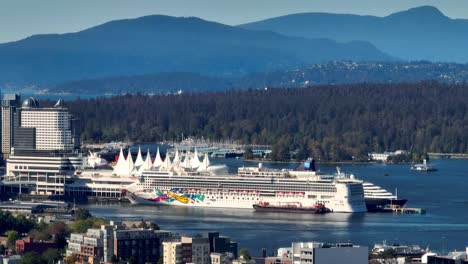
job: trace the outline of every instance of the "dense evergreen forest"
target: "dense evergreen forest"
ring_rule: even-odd
[[[184,135],[217,139],[230,139],[248,143],[273,145],[273,159],[279,160],[287,157],[289,151],[298,151],[298,158],[309,156],[324,160],[348,160],[366,156],[368,152],[403,149],[419,152],[468,152],[468,84],[445,84],[434,82],[422,82],[420,83],[324,85],[298,89],[269,89],[153,96],[143,95],[132,95],[72,101],[68,103],[70,110],[81,120],[83,141],[130,140],[148,142],[177,139]]]

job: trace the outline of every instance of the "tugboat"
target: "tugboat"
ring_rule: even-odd
[[[435,171],[437,171],[437,169],[433,167],[428,163],[426,159],[424,159],[422,164],[413,164],[410,169],[410,170],[426,172]]]
[[[259,202],[258,204],[254,204],[253,207],[257,212],[286,212],[299,213],[303,213],[322,214],[331,212],[331,210],[327,208],[322,204],[318,203],[314,205],[309,207],[305,207],[300,203],[287,203],[275,205],[273,205],[267,202]]]

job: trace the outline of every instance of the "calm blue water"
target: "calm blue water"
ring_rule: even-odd
[[[93,215],[115,219],[152,220],[158,223],[162,229],[170,230],[184,234],[193,235],[200,232],[216,230],[233,238],[240,243],[240,247],[247,247],[254,253],[260,254],[260,248],[266,248],[270,254],[278,247],[289,246],[292,241],[352,242],[358,244],[371,246],[384,240],[389,243],[418,244],[423,247],[429,246],[433,250],[445,251],[455,249],[464,249],[468,244],[468,160],[456,159],[441,159],[431,161],[439,170],[437,172],[425,173],[411,172],[408,165],[389,165],[379,164],[357,165],[341,165],[342,171],[355,174],[358,178],[374,183],[393,192],[398,187],[398,196],[409,199],[408,205],[414,207],[422,207],[427,209],[427,215],[395,215],[387,213],[345,214],[338,213],[322,215],[275,213],[256,213],[251,210],[239,210],[204,208],[187,208],[97,204],[86,205]],[[249,166],[257,164],[234,159],[216,160],[214,162],[227,161],[232,171],[243,164]],[[325,172],[335,172],[335,166],[318,164],[318,168]],[[295,164],[265,164],[265,166],[280,168],[287,167],[293,168]]]

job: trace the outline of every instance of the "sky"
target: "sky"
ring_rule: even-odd
[[[0,43],[18,40],[34,34],[75,32],[113,20],[137,17],[154,14],[159,14],[175,16],[193,16],[230,25],[235,25],[288,14],[306,12],[321,12],[384,16],[414,7],[425,5],[431,5],[437,7],[446,15],[452,18],[468,18],[468,0],[0,0]]]

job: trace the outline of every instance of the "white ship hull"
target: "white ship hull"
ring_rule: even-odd
[[[238,190],[210,190],[198,189],[166,188],[162,186],[158,188],[150,189],[137,189],[144,186],[138,183],[128,187],[126,196],[132,204],[140,204],[170,206],[201,207],[229,208],[248,209],[253,210],[253,205],[262,202],[267,202],[271,204],[293,204],[306,207],[312,206],[318,203],[323,204],[328,208],[334,212],[343,212],[350,213],[367,211],[362,194],[352,195],[348,184],[336,184],[337,193],[324,193],[318,194],[310,192],[273,192]]]
[[[258,203],[247,202],[227,201],[216,201],[202,202],[180,203],[158,202],[153,201],[145,198],[141,196],[136,196],[126,195],[132,204],[137,204],[159,206],[173,206],[196,207],[226,208],[237,209],[244,209],[253,210],[253,205]],[[349,204],[338,204],[326,207],[334,212],[349,213],[353,213],[366,212],[367,210],[365,204],[357,204],[353,205]],[[294,204],[301,203],[303,206],[309,204],[311,207],[314,203],[308,201],[298,202],[302,200],[294,200],[286,201],[282,199],[266,199],[262,201],[267,201],[272,204]]]

